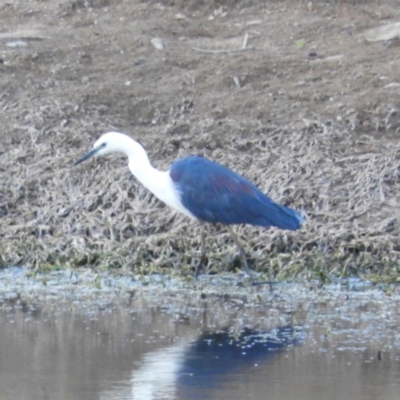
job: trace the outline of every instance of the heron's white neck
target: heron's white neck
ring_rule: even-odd
[[[160,171],[152,166],[145,150],[139,143],[128,137],[130,139],[125,144],[123,152],[128,156],[129,162],[129,168],[133,175],[149,190],[159,199],[171,207],[191,217],[194,217],[189,211],[184,208],[180,200],[180,195],[173,182],[168,171]]]
[[[152,166],[145,150],[139,143],[130,138],[129,139],[129,147],[127,142],[123,152],[128,156],[129,168],[132,173],[141,183],[158,197],[160,198],[161,191],[165,184],[166,176],[165,172],[158,170]]]

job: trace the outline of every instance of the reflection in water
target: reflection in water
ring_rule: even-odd
[[[131,380],[132,388],[132,399],[139,400],[166,399],[175,399],[177,387],[177,380],[180,373],[181,365],[188,347],[188,343],[184,342],[177,345],[169,347],[149,353],[145,356],[138,370],[133,371]]]
[[[189,400],[213,399],[248,400],[280,399],[313,400],[347,399],[356,400],[397,400],[400,392],[400,315],[399,311],[400,297],[393,293],[390,298],[380,291],[372,291],[366,295],[352,292],[341,293],[320,291],[316,296],[307,292],[302,300],[276,295],[255,303],[248,301],[247,297],[211,296],[202,302],[187,296],[138,296],[125,300],[114,297],[108,303],[103,296],[82,302],[58,295],[56,300],[47,294],[34,304],[24,300],[15,291],[7,300],[0,296],[0,400],[70,399],[89,400],[136,400],[140,399]]]
[[[247,369],[257,367],[285,347],[299,343],[299,336],[292,327],[287,326],[264,332],[246,328],[241,332],[230,329],[204,333],[194,340],[176,345],[147,354],[140,368],[132,373],[132,396],[134,400],[169,399],[175,399],[179,389],[180,394],[179,398],[198,399],[209,398],[209,392],[224,384],[227,379],[240,379]]]
[[[268,361],[268,359],[286,347],[299,343],[301,336],[291,327],[287,326],[265,332],[253,330],[248,328],[239,333],[231,329],[214,333],[204,333],[190,345],[180,372],[180,382],[183,386],[184,392],[198,394],[191,398],[207,398],[206,390],[212,390],[217,387],[223,386],[226,380],[239,379],[241,375],[251,373],[252,369],[257,367]],[[194,388],[199,389],[194,392]]]

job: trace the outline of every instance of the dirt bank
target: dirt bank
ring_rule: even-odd
[[[83,154],[104,130],[122,130],[143,143],[156,167],[167,168],[172,160],[189,153],[202,154],[244,174],[278,201],[305,212],[308,221],[298,233],[239,226],[253,268],[282,278],[287,276],[326,277],[332,274],[356,273],[374,279],[396,280],[400,271],[398,202],[400,194],[399,121],[400,54],[397,40],[367,42],[362,35],[368,29],[400,19],[397,1],[334,2],[252,1],[156,2],[97,0],[68,0],[19,2],[11,0],[0,5],[0,264],[46,268],[89,265],[133,268],[140,273],[169,268],[171,272],[186,273],[195,265],[199,252],[197,225],[169,211],[136,183],[127,170],[126,161],[116,156],[72,168],[73,161]],[[210,227],[208,243],[211,269],[221,270],[239,265],[231,260],[235,248],[224,231]]]

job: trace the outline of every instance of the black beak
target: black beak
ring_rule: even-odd
[[[85,161],[95,155],[98,151],[104,147],[104,144],[101,145],[93,149],[87,153],[82,157],[74,163],[74,167],[75,166]]]

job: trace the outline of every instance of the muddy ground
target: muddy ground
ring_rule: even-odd
[[[117,267],[141,273],[167,271],[178,274],[190,272],[199,255],[198,225],[164,207],[131,177],[124,158],[115,156],[94,160],[78,167],[71,166],[105,130],[125,131],[143,144],[155,166],[165,169],[176,157],[199,153],[224,164],[247,176],[278,201],[304,212],[308,221],[297,233],[238,226],[252,268],[278,278],[292,277],[325,278],[335,274],[356,274],[376,280],[396,281],[400,269],[399,238],[400,163],[398,138],[400,125],[400,49],[398,39],[381,40],[368,30],[400,20],[398,1],[309,2],[281,1],[191,1],[81,0],[23,1],[10,0],[0,3],[0,265],[26,265],[42,269],[83,266]],[[233,244],[224,229],[209,227],[209,270],[217,271],[239,267]]]

